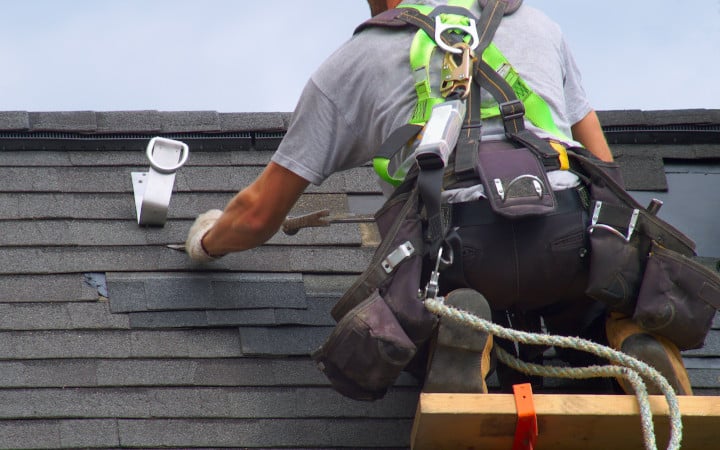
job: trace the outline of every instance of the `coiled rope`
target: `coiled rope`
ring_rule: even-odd
[[[669,407],[670,423],[670,438],[667,450],[679,450],[682,438],[682,421],[677,396],[667,380],[654,368],[628,355],[605,346],[580,338],[531,333],[505,328],[462,310],[444,304],[443,298],[425,299],[425,306],[430,312],[504,339],[531,345],[542,345],[576,349],[588,352],[605,359],[616,365],[569,368],[525,363],[496,346],[495,349],[499,360],[510,367],[529,375],[564,378],[579,379],[622,376],[630,382],[635,392],[639,406],[645,450],[657,450],[656,439],[647,389],[641,375],[660,388],[664,395]]]

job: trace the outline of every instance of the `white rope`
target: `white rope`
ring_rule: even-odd
[[[632,385],[638,400],[644,442],[646,450],[657,450],[656,440],[647,390],[641,374],[661,389],[669,406],[670,422],[670,439],[667,450],[679,450],[682,436],[682,423],[677,396],[668,382],[657,370],[643,362],[611,348],[580,338],[531,333],[505,328],[464,311],[444,304],[442,298],[424,300],[426,308],[434,314],[447,317],[455,321],[501,338],[526,344],[550,346],[577,349],[594,354],[618,365],[592,366],[584,368],[571,368],[531,364],[520,361],[500,348],[495,347],[498,358],[504,364],[530,375],[582,379],[601,377],[614,377],[621,376],[627,379]]]

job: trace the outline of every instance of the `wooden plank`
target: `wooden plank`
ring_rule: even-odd
[[[539,432],[536,450],[569,450],[644,449],[638,404],[635,396],[617,395],[578,395],[540,394],[534,396]],[[516,427],[516,409],[513,396],[508,394],[429,394],[421,393],[412,433],[412,450],[473,449],[511,449]],[[716,448],[720,439],[720,397],[679,397],[679,403],[683,420],[682,449],[703,449]],[[650,396],[658,448],[667,448],[669,433],[668,409],[664,396]]]

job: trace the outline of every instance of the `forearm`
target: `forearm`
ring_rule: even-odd
[[[222,215],[201,241],[207,253],[214,256],[250,249],[263,244],[277,232],[291,209],[308,184],[307,181],[277,164],[270,163],[257,180],[237,194],[227,205]]]
[[[573,138],[580,143],[597,158],[603,161],[613,161],[613,155],[607,142],[599,120],[595,111],[591,111],[582,119],[574,125],[572,127]]]

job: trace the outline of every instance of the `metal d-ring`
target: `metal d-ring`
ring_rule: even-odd
[[[158,172],[164,174],[170,174],[175,172],[185,164],[189,156],[189,149],[188,145],[182,142],[161,137],[156,137],[151,139],[146,149],[146,155],[150,163],[150,166]],[[168,150],[176,153],[178,149],[181,152],[177,163],[168,167],[162,165],[157,162],[155,158],[156,153],[165,157],[164,152],[168,151]],[[174,154],[170,154],[170,160],[174,160]],[[165,150],[165,147],[170,147],[170,149]]]
[[[463,49],[448,45],[442,38],[442,33],[449,30],[459,30],[471,37],[471,41],[469,45],[470,50],[474,50],[479,44],[479,39],[475,20],[471,18],[468,18],[468,25],[454,24],[444,24],[439,14],[435,18],[435,35],[434,39],[438,46],[447,52],[455,54],[463,54]]]
[[[524,179],[530,179],[533,181],[533,185],[538,196],[538,198],[542,198],[543,192],[544,182],[538,177],[534,175],[530,174],[525,174],[517,177],[510,181],[507,186],[503,189],[502,183],[500,179],[495,179],[496,188],[501,198],[501,200],[506,201],[506,196],[510,190],[515,184]]]

